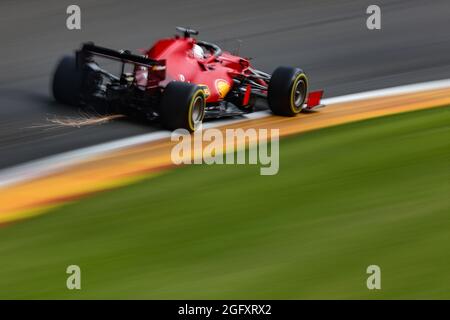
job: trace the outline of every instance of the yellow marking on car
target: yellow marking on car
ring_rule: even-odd
[[[222,99],[226,96],[231,88],[229,84],[226,80],[221,79],[217,79],[215,82],[215,85],[219,95]]]

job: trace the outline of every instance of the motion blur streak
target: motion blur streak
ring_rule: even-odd
[[[105,190],[126,184],[158,173],[167,168],[172,167],[170,152],[175,142],[165,139],[159,141],[143,144],[109,153],[74,166],[65,171],[3,189],[0,195],[0,223],[5,223],[39,214],[53,207]],[[408,111],[437,107],[450,104],[450,88],[415,93],[398,95],[339,104],[314,114],[302,115],[293,118],[277,117],[266,117],[227,125],[226,128],[255,128],[280,129],[280,135],[285,136],[344,123]]]
[[[450,54],[449,21],[450,0],[382,0],[375,2],[382,9],[382,30],[371,31],[366,28],[366,8],[374,2],[370,0],[352,0],[346,1],[324,0],[307,1],[295,0],[258,0],[236,1],[201,0],[191,1],[180,0],[162,1],[76,0],[81,9],[81,31],[66,29],[66,10],[71,1],[24,1],[2,0],[0,4],[0,38],[2,46],[0,55],[0,168],[4,168],[44,157],[127,137],[159,130],[159,126],[136,123],[126,120],[116,121],[97,127],[85,127],[81,128],[63,127],[53,130],[29,127],[44,122],[49,115],[74,116],[78,111],[54,103],[48,93],[49,80],[56,63],[62,55],[72,53],[81,43],[89,40],[113,48],[135,49],[149,46],[158,38],[173,35],[175,25],[187,25],[199,30],[202,39],[217,42],[225,49],[234,50],[237,38],[243,41],[240,53],[253,58],[254,65],[270,73],[278,65],[302,66],[309,75],[313,89],[324,88],[328,97],[406,84],[447,78],[450,73]]]
[[[77,117],[62,117],[64,118],[56,117],[47,119],[50,124],[43,124],[44,127],[51,128],[56,128],[61,126],[64,127],[73,127],[80,128],[86,126],[88,126],[104,124],[116,119],[124,118],[126,116],[119,114],[113,114],[115,115],[96,116],[84,115]]]

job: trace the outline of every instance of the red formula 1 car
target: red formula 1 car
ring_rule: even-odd
[[[165,128],[173,130],[181,127],[193,132],[205,118],[217,118],[240,115],[253,111],[257,98],[265,98],[274,115],[294,116],[302,111],[308,111],[320,107],[321,91],[308,94],[308,82],[306,74],[299,68],[279,67],[271,75],[253,68],[248,59],[222,51],[217,45],[191,38],[199,32],[188,28],[176,27],[184,35],[157,41],[149,50],[143,50],[142,55],[135,55],[126,50],[117,51],[87,43],[74,56],[66,56],[60,62],[54,74],[52,87],[54,96],[57,101],[68,104],[81,106],[102,104],[111,112],[133,115],[143,115],[150,120],[159,118]],[[101,68],[95,58],[106,58],[121,62],[121,75],[116,75]]]

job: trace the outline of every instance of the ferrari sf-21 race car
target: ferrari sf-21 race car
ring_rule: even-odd
[[[141,55],[133,54],[127,50],[114,50],[86,43],[76,52],[75,56],[66,56],[59,62],[53,77],[52,89],[55,99],[59,102],[80,107],[100,105],[104,106],[108,112],[143,116],[149,120],[159,119],[165,128],[172,130],[183,128],[193,132],[205,118],[218,118],[241,115],[254,111],[255,102],[259,98],[267,99],[268,105],[274,114],[284,116],[294,116],[303,111],[310,111],[322,106],[320,102],[323,91],[308,93],[308,78],[301,69],[292,67],[278,67],[271,75],[253,68],[248,59],[223,51],[217,45],[192,38],[199,32],[188,28],[176,27],[183,34],[171,38],[159,40],[149,50],[143,50]],[[120,74],[116,75],[103,69],[97,61],[102,58],[119,61],[121,65]]]

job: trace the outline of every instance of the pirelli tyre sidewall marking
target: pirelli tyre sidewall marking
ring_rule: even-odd
[[[191,100],[188,113],[188,118],[189,126],[192,131],[195,131],[196,127],[198,124],[194,123],[193,117],[192,112],[193,114],[193,108],[196,101],[199,96],[203,99],[203,104],[205,104],[205,97],[203,89],[198,89],[194,94]],[[203,119],[203,117],[202,115],[201,121],[200,122],[199,120],[200,124]],[[204,116],[204,108],[203,110],[203,114]]]
[[[302,105],[301,105],[298,107],[295,106],[295,100],[294,102],[295,96],[295,89],[299,81],[303,80],[305,83],[307,89],[308,87],[308,80],[306,76],[302,71],[301,73],[297,75],[293,83],[291,90],[290,99],[290,103],[291,109],[293,113],[300,113],[300,112],[302,109]],[[307,92],[305,92],[305,97],[307,96]]]

